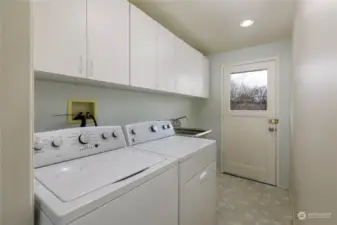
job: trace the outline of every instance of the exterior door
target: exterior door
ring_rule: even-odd
[[[271,60],[239,65],[231,67],[229,71],[224,71],[224,75],[223,112],[223,171],[232,174],[274,185],[276,184],[276,133],[278,120],[276,120],[276,60]]]

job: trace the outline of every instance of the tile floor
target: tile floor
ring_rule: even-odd
[[[217,225],[292,225],[292,213],[290,209],[290,203],[287,191],[256,182],[227,175],[222,174],[218,176],[218,196],[217,219]]]

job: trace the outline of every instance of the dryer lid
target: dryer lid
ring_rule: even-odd
[[[164,157],[154,154],[129,148],[125,148],[96,155],[44,167],[35,169],[35,178],[50,191],[62,201],[65,202],[71,201],[103,187],[109,185],[119,182],[135,175],[164,160]]]

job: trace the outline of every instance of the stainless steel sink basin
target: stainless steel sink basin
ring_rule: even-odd
[[[177,135],[193,137],[204,138],[210,133],[213,131],[211,130],[200,129],[194,128],[176,128],[175,131]]]

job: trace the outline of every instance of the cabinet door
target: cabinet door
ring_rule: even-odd
[[[86,0],[45,0],[43,1],[35,1],[34,6],[34,52],[35,70],[40,71],[77,77],[86,77]]]
[[[190,93],[190,81],[189,74],[190,54],[189,47],[185,42],[178,38],[177,38],[175,42],[175,65],[176,69],[175,88],[177,93],[179,93],[189,95]]]
[[[92,79],[101,81],[129,85],[129,4],[127,0],[88,0],[88,77]]]
[[[203,55],[195,49],[191,48],[190,51],[189,73],[190,85],[190,93],[191,95],[201,97],[203,94],[203,75],[202,71]]]
[[[204,56],[203,55],[202,63],[202,67],[203,85],[203,93],[202,97],[207,98],[209,97],[209,93],[210,77],[210,73],[209,60]]]
[[[159,24],[158,31],[158,42],[157,40],[158,45],[157,49],[158,53],[158,86],[159,90],[171,92],[176,92],[175,85],[176,71],[176,67],[174,63],[175,51],[175,41],[176,37],[168,30]]]
[[[130,44],[131,42],[131,61],[130,82],[132,86],[147,88],[152,89],[157,89],[157,30],[158,26],[157,22],[148,16],[143,12],[136,7],[131,4],[131,22],[130,20],[131,27],[130,31],[131,39]]]

